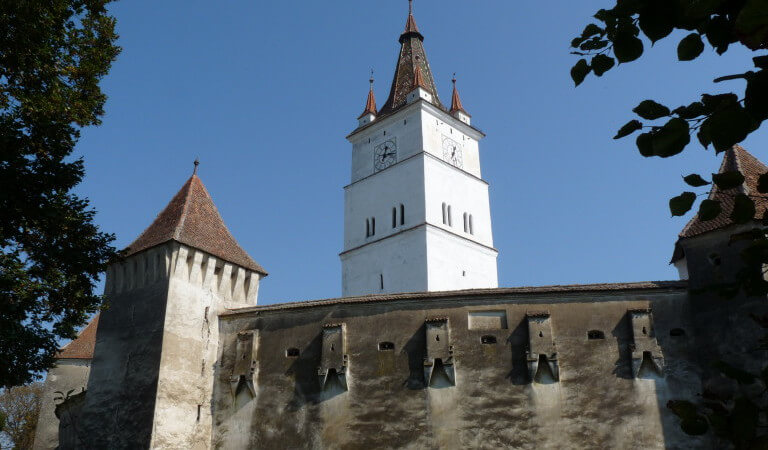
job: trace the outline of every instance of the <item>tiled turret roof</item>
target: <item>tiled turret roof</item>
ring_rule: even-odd
[[[367,99],[365,108],[362,114],[358,118],[358,119],[363,117],[368,114],[377,115],[377,109],[376,102],[373,87],[374,80],[372,76],[369,81],[370,83],[370,88]]]
[[[267,274],[262,267],[251,258],[240,246],[228,230],[221,217],[207,190],[198,176],[193,174],[154,221],[125,251],[128,256],[172,240],[203,251],[223,260],[262,274]]]
[[[77,338],[62,348],[56,356],[57,359],[92,359],[94,351],[97,331],[99,320],[99,314],[97,314],[91,321],[79,334]]]
[[[700,220],[698,214],[692,218],[680,233],[679,238],[687,238],[695,236],[711,231],[724,228],[734,224],[730,217],[734,206],[734,197],[738,194],[746,194],[751,196],[756,205],[756,219],[761,219],[765,210],[768,209],[768,199],[757,191],[758,177],[768,171],[768,167],[740,146],[737,145],[726,151],[719,173],[731,171],[740,171],[745,178],[744,183],[740,186],[727,190],[722,190],[716,186],[712,187],[708,198],[720,202],[722,211],[718,217],[712,220],[704,221]]]
[[[453,79],[452,78],[453,88],[452,99],[450,111],[452,113],[459,111],[467,115],[469,115],[463,107],[456,85],[456,80],[455,75]]]
[[[443,108],[438,96],[434,80],[423,45],[424,37],[419,31],[411,10],[408,16],[405,28],[399,39],[401,47],[389,97],[379,112],[380,116],[391,113],[405,105],[407,95],[416,88],[417,66],[420,70],[423,82],[422,87],[432,95],[432,103],[438,107]]]

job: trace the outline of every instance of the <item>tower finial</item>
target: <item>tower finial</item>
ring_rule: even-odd
[[[454,72],[452,78],[452,82],[454,86],[455,87],[457,79],[456,78],[456,72]]]
[[[193,164],[194,164],[193,175],[195,175],[197,174],[199,163],[200,165],[199,157],[196,157]]]
[[[412,15],[413,11],[413,0],[409,0],[409,15]]]
[[[371,68],[370,73],[370,77],[369,82],[371,86],[371,89],[373,89],[374,77],[374,72],[373,68]]]

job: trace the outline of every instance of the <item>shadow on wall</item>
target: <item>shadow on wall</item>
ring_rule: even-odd
[[[418,390],[423,389],[427,386],[424,377],[424,363],[426,342],[425,340],[426,326],[422,324],[402,348],[401,352],[407,354],[409,370],[409,375],[407,379],[403,381],[403,385],[407,388],[413,390]]]
[[[618,350],[618,358],[615,363],[612,373],[618,378],[631,380],[633,378],[631,360],[632,362],[632,336],[629,315],[625,314],[611,332],[617,344]]]
[[[507,376],[513,385],[527,385],[531,382],[528,367],[526,354],[528,347],[528,329],[527,320],[521,320],[506,341],[511,346],[511,370]]]

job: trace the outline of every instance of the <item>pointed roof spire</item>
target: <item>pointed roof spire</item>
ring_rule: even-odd
[[[439,108],[443,108],[438,96],[433,77],[423,45],[424,36],[420,33],[415,21],[412,10],[412,1],[409,0],[409,12],[404,32],[400,35],[399,40],[401,47],[388,99],[379,111],[379,115],[385,115],[393,112],[406,104],[406,96],[420,84],[415,83],[419,74],[416,72],[421,72],[420,77],[422,81],[421,86],[432,95],[432,103]]]
[[[376,115],[377,111],[376,101],[373,86],[374,82],[373,69],[371,69],[371,75],[369,80],[370,86],[365,108],[362,114],[357,118],[359,119],[367,115],[367,114],[371,114]]]
[[[456,75],[454,72],[452,80],[453,87],[452,100],[451,104],[450,113],[461,112],[467,115],[469,115],[463,107],[456,85]]]
[[[125,250],[126,257],[173,240],[208,253],[220,259],[267,276],[267,272],[243,250],[228,230],[207,190],[198,176],[193,174],[148,228],[131,244]]]
[[[744,184],[728,190],[723,190],[713,185],[708,198],[720,202],[722,211],[718,217],[712,220],[702,221],[697,214],[689,222],[680,233],[679,238],[687,238],[730,226],[734,224],[730,216],[734,206],[734,199],[737,194],[746,194],[752,196],[756,209],[756,219],[761,219],[764,211],[768,208],[768,199],[758,193],[757,186],[759,177],[768,171],[768,167],[739,145],[736,145],[726,151],[719,173],[734,171],[740,171],[745,178]]]

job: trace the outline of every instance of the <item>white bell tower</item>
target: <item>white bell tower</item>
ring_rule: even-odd
[[[478,141],[485,135],[472,126],[469,114],[463,108],[454,82],[451,109],[446,109],[440,102],[423,46],[423,39],[410,10],[406,27],[399,39],[401,48],[389,97],[383,107],[377,111],[372,79],[365,110],[359,117],[359,126],[347,137],[352,145],[351,183],[345,187],[344,251],[340,254],[342,265],[342,296],[350,296],[383,293],[438,291],[497,287],[497,251],[493,246],[488,184],[481,176]]]

